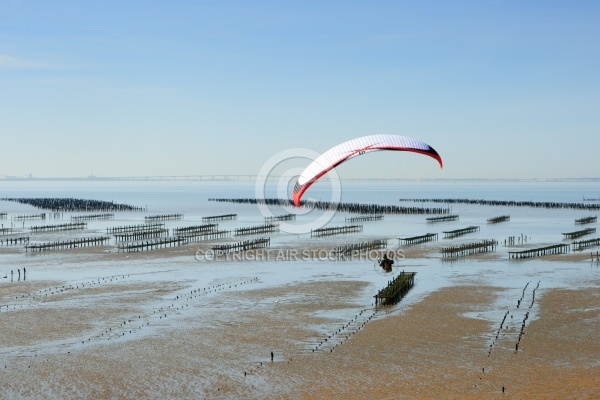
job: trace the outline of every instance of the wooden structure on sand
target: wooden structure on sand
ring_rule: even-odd
[[[279,226],[274,224],[266,224],[262,225],[249,227],[236,228],[234,232],[234,236],[241,236],[246,235],[261,234],[266,233],[275,232],[279,230]]]
[[[491,218],[488,219],[487,222],[492,224],[497,223],[508,221],[510,220],[510,216],[508,215],[502,215],[504,216],[499,216]]]
[[[501,200],[465,199],[400,199],[400,201],[429,202],[436,203],[457,204],[462,204],[494,206],[530,207],[535,208],[558,209],[592,210],[600,210],[600,204],[592,204],[576,203],[572,202],[568,203],[562,202],[544,202],[522,201]]]
[[[77,222],[75,223],[71,223],[51,225],[33,226],[30,228],[32,233],[48,232],[53,231],[58,231],[79,230],[83,230],[87,228],[87,223],[81,222]]]
[[[575,220],[575,223],[578,224],[584,224],[593,223],[597,222],[597,216],[590,216],[588,217],[580,218]]]
[[[318,201],[307,201],[301,200],[300,207],[314,209],[362,214],[398,214],[413,215],[436,214],[449,214],[449,208],[417,207],[403,207],[395,205],[366,204],[354,203],[345,203]],[[273,198],[248,198],[226,199],[222,198],[218,199],[214,198],[208,201],[227,202],[245,204],[261,204],[279,206],[293,206],[291,199]]]
[[[13,245],[17,245],[28,244],[29,242],[29,237],[8,237],[4,238],[0,238],[0,245],[7,245],[5,246]]]
[[[468,226],[470,227],[448,231],[443,231],[444,235],[444,238],[452,238],[479,231],[479,226]]]
[[[372,221],[376,221],[383,220],[384,216],[382,215],[361,215],[363,216],[350,217],[346,217],[345,220],[346,223],[365,222]]]
[[[147,239],[163,237],[167,237],[169,230],[161,228],[156,228],[158,229],[141,230],[133,232],[113,234],[117,242],[121,242],[136,241]]]
[[[200,225],[190,226],[179,228],[173,228],[173,236],[182,236],[190,234],[200,233],[204,233],[216,231],[218,228],[218,224],[204,224]]]
[[[195,231],[191,230],[186,232],[180,232],[177,236],[156,237],[151,239],[134,242],[126,242],[118,244],[118,252],[136,252],[161,249],[180,246],[200,241],[205,240],[229,237],[231,235],[231,231],[221,231],[215,230],[201,231]],[[129,235],[144,234],[144,231],[130,233]]]
[[[85,215],[71,216],[71,220],[73,221],[90,220],[105,220],[114,219],[114,213],[104,213],[100,214],[95,214]]]
[[[283,221],[296,220],[296,214],[289,213],[291,214],[284,214],[276,216],[264,217],[265,222]]]
[[[145,221],[148,222],[156,221],[175,220],[179,220],[183,219],[183,214],[177,213],[175,214],[167,214],[157,215],[145,216]]]
[[[12,219],[17,220],[23,220],[42,219],[46,219],[46,214],[44,213],[40,213],[42,214],[30,214],[16,215],[12,217]]]
[[[517,251],[509,251],[509,258],[518,258],[518,259],[539,257],[548,255],[563,254],[569,252],[571,246],[567,244],[558,244],[537,248],[532,249]]]
[[[339,256],[351,254],[358,253],[366,251],[382,249],[387,247],[387,239],[379,239],[360,243],[350,244],[342,246],[337,247],[334,251]]]
[[[400,244],[409,245],[410,245],[429,242],[436,241],[438,240],[438,234],[436,233],[426,233],[428,234],[416,236],[404,238],[398,238]]]
[[[561,233],[564,237],[564,239],[573,239],[590,234],[596,232],[596,228],[589,228],[582,230],[573,232],[565,233]]]
[[[375,296],[375,304],[388,305],[393,305],[398,303],[414,285],[414,278],[417,272],[405,272],[403,271],[395,278],[387,283],[389,284],[385,288],[380,290]]]
[[[1,200],[12,201],[22,204],[26,204],[41,209],[52,211],[56,213],[63,212],[84,212],[131,211],[143,211],[142,208],[129,205],[99,200],[64,198],[4,198]]]
[[[207,240],[212,240],[222,238],[231,237],[231,231],[227,230],[211,230],[209,231],[200,231],[184,233],[178,233],[177,237],[184,239],[186,244],[189,243]]]
[[[586,248],[600,246],[600,238],[594,238],[596,239],[591,239],[579,241],[575,241],[572,243],[573,249],[571,250],[576,251],[581,251]]]
[[[454,258],[467,256],[480,253],[494,251],[499,243],[495,240],[483,240],[483,241],[465,244],[457,246],[446,247],[442,249],[441,253],[443,258]]]
[[[185,239],[181,237],[163,237],[144,241],[124,243],[119,244],[117,248],[119,252],[136,252],[148,250],[153,250],[163,248],[179,246],[183,244],[187,243]]]
[[[453,214],[455,215],[447,215],[435,217],[430,217],[426,218],[426,221],[431,223],[440,222],[451,221],[455,221],[459,219],[459,215]]]
[[[134,232],[155,229],[159,229],[164,228],[165,223],[150,223],[148,224],[143,224],[124,226],[112,227],[108,227],[106,230],[107,234],[129,233]]]
[[[25,246],[26,252],[30,251],[34,252],[36,251],[40,252],[48,250],[69,249],[84,247],[97,246],[103,245],[107,244],[110,238],[107,236],[103,236],[99,237],[81,238],[71,240],[50,242],[39,244],[29,244]]]
[[[213,221],[228,220],[233,220],[237,219],[237,214],[224,214],[222,215],[218,215],[212,216],[202,217],[202,221],[205,222]]]
[[[322,228],[311,230],[311,237],[331,236],[332,235],[342,234],[355,233],[362,232],[364,226],[360,225],[345,225],[341,226]]]
[[[212,250],[217,254],[224,254],[239,251],[243,251],[256,249],[270,247],[270,238],[256,238],[258,239],[249,240],[241,242],[235,243],[218,245],[213,247]]]

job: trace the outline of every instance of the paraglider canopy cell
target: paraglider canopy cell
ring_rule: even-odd
[[[344,162],[354,157],[370,152],[387,150],[388,151],[403,151],[412,152],[425,155],[433,158],[438,161],[441,169],[443,165],[441,157],[432,147],[425,143],[416,139],[409,137],[397,135],[370,135],[347,141],[332,148],[323,153],[308,165],[298,178],[292,193],[292,200],[295,206],[299,207],[301,198],[305,191],[315,182],[329,171]]]

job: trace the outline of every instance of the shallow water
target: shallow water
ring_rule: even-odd
[[[381,273],[374,259],[335,261],[329,257],[331,250],[340,245],[381,238],[388,239],[388,249],[417,255],[397,261],[395,270],[417,271],[416,284],[399,305],[376,315],[380,318],[402,312],[437,289],[454,285],[486,285],[500,289],[494,307],[471,312],[467,316],[488,321],[491,330],[486,340],[490,342],[506,310],[512,312],[514,329],[523,319],[525,312],[530,311],[529,322],[537,319],[537,304],[529,305],[533,298],[532,289],[539,283],[538,295],[551,288],[584,288],[600,276],[598,265],[589,259],[578,261],[537,259],[509,260],[504,240],[515,235],[518,245],[528,247],[565,242],[560,234],[598,225],[575,225],[574,220],[594,213],[571,210],[556,210],[468,205],[452,205],[452,212],[461,215],[458,221],[427,224],[425,215],[386,215],[382,221],[364,222],[363,233],[312,239],[308,233],[297,235],[280,232],[271,234],[270,257],[232,257],[221,260],[198,260],[196,253],[224,240],[188,245],[183,253],[145,252],[141,254],[116,253],[115,241],[98,251],[51,251],[39,254],[26,254],[22,248],[0,249],[0,319],[8,312],[43,309],[51,306],[89,310],[116,302],[125,309],[129,298],[131,309],[94,321],[90,328],[65,334],[61,339],[3,347],[0,356],[6,364],[15,357],[80,351],[85,348],[106,346],[111,336],[111,344],[156,337],[196,327],[237,326],[243,323],[245,313],[276,313],[277,308],[296,306],[320,299],[314,293],[291,290],[304,283],[365,282],[350,300],[342,297],[337,308],[316,310],[310,315],[324,320],[305,327],[314,333],[294,344],[300,352],[307,350],[328,332],[353,318],[362,310],[373,308],[373,296],[392,276]],[[107,227],[144,223],[144,215],[184,213],[184,220],[164,222],[168,229],[201,224],[203,216],[237,213],[237,220],[218,222],[221,230],[262,224],[265,220],[256,205],[211,202],[208,198],[239,198],[254,197],[254,185],[246,182],[0,182],[0,197],[71,197],[115,201],[149,208],[147,212],[117,213],[114,220],[87,221],[88,231],[30,234],[27,228],[36,225],[70,222],[71,213],[63,213],[59,219],[13,221],[12,215],[41,213],[37,209],[11,202],[0,201],[0,212],[9,212],[8,218],[0,221],[39,242],[105,234]],[[599,192],[597,183],[452,182],[352,182],[344,185],[342,202],[399,204],[398,199],[429,197],[578,202]],[[57,281],[81,291],[81,295],[50,303],[41,298],[11,297],[5,293],[17,283],[17,271],[27,268],[27,282],[31,284]],[[447,262],[440,258],[440,247],[476,241],[480,239],[495,239],[501,243],[494,253]],[[124,289],[126,293],[118,296],[107,293],[97,296],[83,290],[83,285],[114,286],[147,285],[147,290]],[[430,232],[440,233],[440,241],[401,249],[397,238],[424,234]],[[443,239],[442,231],[477,225],[481,231],[454,239]],[[252,348],[231,350],[247,363],[259,362]],[[328,226],[343,225],[349,213],[335,213]],[[509,222],[488,225],[486,219],[505,214],[512,216]],[[323,251],[321,259],[302,257],[302,249]],[[310,196],[326,200],[327,189],[316,186]],[[122,319],[138,316],[138,326],[120,326]],[[297,216],[296,223],[301,224],[314,218],[310,213]],[[254,290],[272,290],[272,295],[253,298]],[[528,308],[516,308],[516,300],[522,297]],[[291,249],[301,249],[293,257],[287,252]],[[273,209],[273,214],[282,214],[284,209]],[[25,290],[23,296],[39,294]],[[224,363],[222,373],[232,366]],[[165,287],[165,293],[151,291]],[[199,297],[186,297],[192,292]]]
[[[69,222],[71,216],[82,213],[62,213],[60,219],[13,221],[11,215],[40,213],[36,208],[12,202],[0,201],[0,210],[10,214],[1,224],[20,230],[35,242],[62,240],[75,236],[104,235],[107,227],[144,223],[143,216],[170,213],[184,213],[184,220],[164,222],[168,229],[201,224],[203,216],[236,213],[238,220],[218,222],[220,230],[265,223],[263,217],[256,205],[212,202],[208,198],[240,198],[253,197],[255,188],[252,182],[10,182],[0,182],[0,197],[70,197],[106,200],[146,207],[148,212],[117,213],[114,220],[87,221],[89,229],[84,233],[76,231],[39,234],[28,234],[28,226]],[[374,272],[374,261],[340,262],[303,260],[302,253],[293,257],[297,262],[273,260],[267,261],[259,257],[241,262],[221,262],[220,266],[188,256],[154,260],[151,255],[140,259],[123,254],[120,258],[103,259],[93,255],[62,252],[26,255],[21,251],[15,254],[1,254],[0,277],[10,276],[10,270],[27,267],[29,280],[59,279],[73,282],[118,274],[124,271],[136,274],[142,279],[192,279],[201,284],[212,280],[249,274],[259,275],[268,284],[276,285],[308,279],[316,275],[321,279],[348,279],[367,280],[377,287],[385,283],[387,278]],[[496,239],[500,244],[496,252],[499,259],[492,264],[494,270],[514,267],[514,262],[507,259],[504,241],[511,236],[515,236],[516,244],[531,247],[544,244],[564,243],[562,233],[597,225],[574,225],[574,219],[593,214],[585,211],[533,209],[525,207],[498,207],[452,204],[452,212],[461,215],[458,221],[426,224],[424,215],[386,215],[383,221],[363,222],[363,233],[316,239],[307,234],[294,235],[283,232],[272,234],[271,253],[282,246],[302,249],[314,247],[333,249],[337,245],[378,238],[388,239],[388,249],[399,249],[398,238],[433,232],[439,233],[440,241],[422,248],[435,248],[483,239]],[[398,198],[480,198],[485,199],[577,202],[600,191],[600,184],[589,182],[354,182],[344,183],[341,201],[386,204],[398,204]],[[442,276],[447,269],[469,268],[472,275],[486,279],[488,268],[466,260],[450,266],[441,263],[435,253],[421,268],[437,269]],[[480,231],[455,239],[443,239],[442,232],[472,225],[479,226]],[[327,198],[329,189],[326,185],[316,185],[306,194],[314,198]],[[342,226],[350,213],[336,213],[327,226]],[[499,215],[511,215],[511,221],[497,224],[487,224],[487,219]],[[296,222],[300,224],[315,218],[311,213],[298,216]],[[536,268],[540,261],[528,260],[527,268]],[[275,208],[274,214],[281,214],[285,210]],[[502,277],[493,275],[500,285]],[[108,251],[115,251],[113,241]]]

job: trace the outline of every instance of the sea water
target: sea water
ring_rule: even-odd
[[[500,300],[495,311],[478,315],[495,323],[529,282],[529,290],[540,281],[542,290],[557,287],[585,287],[600,274],[594,262],[545,261],[541,259],[515,261],[508,258],[508,250],[564,243],[562,233],[583,229],[573,221],[597,213],[580,210],[452,204],[400,202],[399,199],[442,198],[555,202],[582,202],[584,198],[599,198],[600,186],[598,182],[440,181],[349,181],[341,183],[341,202],[413,206],[447,207],[460,218],[456,221],[428,224],[425,215],[385,215],[382,221],[364,222],[362,233],[323,238],[312,238],[309,232],[294,234],[283,232],[272,233],[270,252],[311,247],[333,250],[336,246],[374,239],[388,239],[388,250],[402,253],[399,238],[434,233],[439,233],[439,242],[419,246],[428,254],[422,257],[397,259],[396,270],[417,271],[416,284],[399,306],[389,311],[399,312],[438,288],[462,284],[484,284],[503,288],[515,293]],[[376,292],[387,284],[390,276],[380,273],[373,259],[336,260],[326,257],[302,257],[302,253],[275,258],[201,259],[191,255],[153,258],[151,250],[144,258],[122,253],[120,258],[102,258],[93,253],[47,252],[33,255],[24,251],[0,252],[0,285],[10,284],[10,272],[26,267],[28,280],[59,280],[68,284],[126,274],[133,281],[159,282],[170,281],[185,282],[193,288],[250,277],[259,277],[262,287],[279,286],[305,282],[351,280],[369,282],[363,293],[355,299],[356,307],[337,311],[332,316],[343,320],[363,307],[371,306]],[[88,221],[88,231],[75,235],[92,236],[105,234],[107,227],[142,224],[146,215],[183,213],[184,219],[164,222],[169,229],[201,224],[204,216],[236,213],[237,220],[218,222],[221,230],[263,224],[265,215],[257,205],[209,201],[215,198],[255,198],[257,191],[255,182],[210,181],[0,181],[0,198],[39,197],[55,197],[103,200],[143,207],[146,211],[116,213],[113,220]],[[62,213],[55,219],[21,221],[11,218],[19,214],[38,214],[42,211],[29,206],[0,200],[0,212],[8,212],[8,217],[0,222],[5,226],[20,230],[35,242],[50,236],[59,240],[75,233],[66,232],[39,236],[27,233],[30,226],[70,222],[70,216],[83,213]],[[482,239],[494,239],[500,243],[492,258],[467,257],[454,263],[443,262],[439,251],[441,246],[472,242]],[[305,199],[329,201],[333,191],[328,185],[315,185],[306,192]],[[480,231],[455,239],[445,240],[441,232],[477,225]],[[336,212],[324,226],[341,226],[352,213]],[[292,224],[305,224],[316,218],[312,213],[301,213]],[[510,214],[510,222],[487,224],[487,218]],[[277,194],[276,183],[267,182],[263,194]],[[279,207],[269,209],[275,215],[295,211]],[[516,238],[515,246],[503,245],[511,237]],[[112,243],[106,251],[115,253],[116,247]],[[597,227],[592,223],[583,227]]]
[[[443,243],[442,232],[472,226],[480,226],[480,231],[447,242],[452,244],[482,239],[495,239],[501,244],[510,237],[516,238],[516,243],[530,246],[563,243],[562,233],[583,229],[574,224],[574,219],[596,214],[583,210],[455,204],[400,202],[400,198],[510,200],[523,201],[581,203],[584,198],[597,198],[600,191],[600,182],[466,181],[343,181],[341,192],[341,202],[447,208],[451,213],[460,215],[458,220],[440,223],[426,223],[426,215],[385,215],[383,221],[363,222],[363,232],[357,235],[339,235],[334,240],[342,244],[356,242],[355,236],[361,239],[388,239],[388,244],[395,249],[399,244],[398,238],[420,235],[431,232],[437,233]],[[264,224],[265,212],[254,204],[241,204],[209,201],[215,198],[255,198],[256,192],[255,182],[183,181],[0,181],[0,198],[39,197],[55,197],[103,200],[143,207],[147,211],[115,213],[114,220],[87,220],[88,230],[98,234],[105,233],[107,227],[144,223],[144,216],[162,214],[183,213],[183,220],[166,221],[166,227],[170,229],[202,223],[203,216],[237,213],[237,220],[219,222],[220,230]],[[0,201],[0,212],[8,212],[8,217],[0,222],[3,227],[13,227],[27,233],[30,226],[71,222],[69,217],[83,213],[61,213],[59,220],[13,220],[12,216],[20,214],[38,214],[43,211],[15,202]],[[310,246],[319,241],[308,234],[292,235],[281,232],[270,235],[273,247],[278,244]],[[326,184],[312,186],[305,194],[304,199],[329,201],[332,197],[331,188]],[[322,225],[309,225],[321,215],[316,212],[300,212],[295,221],[286,223],[318,228]],[[337,211],[322,226],[339,226],[345,224],[346,219],[355,215]],[[508,223],[488,224],[486,219],[501,215],[511,215]],[[289,208],[271,207],[268,211],[274,216],[297,211]],[[268,196],[275,194],[274,183],[267,182],[267,188],[262,191]],[[37,257],[36,261],[43,263],[45,259]],[[40,236],[33,235],[30,240],[34,241]],[[67,232],[57,236],[66,236],[72,234]]]

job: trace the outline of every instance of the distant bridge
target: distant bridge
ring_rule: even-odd
[[[181,176],[177,175],[169,176],[147,176],[113,177],[100,177],[93,175],[85,177],[52,177],[40,178],[29,175],[19,177],[3,175],[0,174],[0,181],[88,181],[248,181],[248,182],[256,180],[260,176],[247,174],[224,174],[190,175]],[[271,181],[275,181],[283,177],[280,176],[268,176],[261,178]]]

